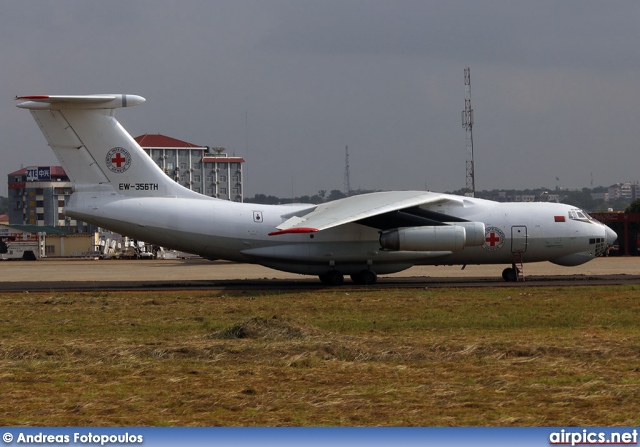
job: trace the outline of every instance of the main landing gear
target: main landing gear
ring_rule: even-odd
[[[353,282],[360,285],[374,285],[377,281],[377,277],[376,273],[370,270],[363,270],[356,274],[349,275]]]
[[[361,285],[374,285],[377,281],[377,274],[371,270],[366,269],[350,275],[351,280],[356,284]],[[319,275],[319,279],[323,284],[333,286],[338,286],[343,284],[344,280],[343,274],[336,270],[331,270],[326,273]]]
[[[331,270],[326,273],[319,275],[319,279],[323,284],[333,286],[338,286],[343,284],[344,280],[343,275],[339,272],[335,270]]]

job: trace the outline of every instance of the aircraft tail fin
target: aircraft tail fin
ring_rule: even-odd
[[[15,97],[23,101],[16,106],[29,109],[53,151],[77,189],[103,189],[102,185],[109,185],[122,195],[131,196],[168,196],[191,197],[200,195],[180,185],[167,176],[144,151],[114,117],[115,108],[134,106],[145,102],[144,98],[134,95],[78,95],[60,96],[42,95]]]

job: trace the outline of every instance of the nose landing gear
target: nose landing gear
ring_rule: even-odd
[[[524,274],[523,254],[521,251],[513,252],[514,258],[511,268],[507,268],[502,272],[502,276],[505,281],[510,282],[525,281]]]
[[[504,269],[502,273],[502,277],[505,281],[510,282],[517,282],[518,280],[518,275],[517,268],[513,267],[514,268],[508,268]]]

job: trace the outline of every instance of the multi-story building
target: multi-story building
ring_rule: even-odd
[[[134,138],[138,143],[160,168],[175,181],[196,192],[213,197],[239,202],[243,202],[243,179],[242,166],[245,161],[242,157],[228,156],[223,148],[212,148],[204,146],[199,146],[173,138],[158,134],[145,134]]]
[[[622,198],[630,202],[634,200],[640,196],[639,192],[640,186],[636,183],[624,182],[626,183],[618,183],[611,185],[608,189],[608,195],[610,201],[615,201]]]
[[[94,231],[93,227],[85,223],[64,216],[63,209],[72,191],[70,180],[61,166],[47,166],[43,167],[28,167],[8,174],[8,206],[9,224],[14,225],[24,225],[51,226],[64,229],[72,233]]]

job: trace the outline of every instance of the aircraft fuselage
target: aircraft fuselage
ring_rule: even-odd
[[[204,198],[139,197],[128,198],[117,195],[98,195],[89,192],[76,192],[65,210],[67,215],[155,244],[200,255],[206,258],[256,263],[286,271],[305,274],[322,274],[329,267],[339,269],[346,275],[369,267],[380,274],[396,272],[417,265],[512,264],[515,253],[520,252],[525,262],[550,260],[561,265],[579,265],[601,254],[605,247],[607,227],[594,220],[576,220],[569,217],[572,206],[552,203],[500,203],[480,199],[464,198],[464,206],[442,206],[440,212],[467,220],[485,222],[484,244],[453,251],[397,251],[380,249],[380,230],[357,223],[352,223],[314,233],[267,235],[285,220],[282,216],[313,209],[314,205],[267,205],[229,202]]]

